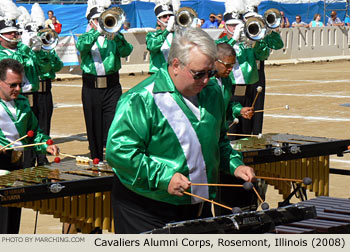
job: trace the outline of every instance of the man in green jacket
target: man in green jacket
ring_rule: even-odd
[[[238,102],[245,107],[251,107],[256,95],[258,86],[262,86],[262,91],[257,102],[255,107],[253,109],[258,110],[263,109],[264,105],[265,87],[264,62],[269,57],[271,49],[276,50],[283,48],[283,42],[278,32],[272,31],[262,39],[253,43],[248,43],[255,41],[241,42],[241,35],[243,34],[244,22],[240,13],[232,12],[226,12],[224,15],[226,36],[216,41],[216,43],[226,43],[232,46],[236,52],[236,62],[230,75],[233,84],[232,93],[232,101]],[[230,128],[229,132],[233,133],[250,134],[261,134],[263,121],[262,113],[256,113],[250,121],[243,118],[237,126]],[[231,139],[235,139],[235,137],[231,137]]]
[[[239,102],[231,101],[232,93],[232,80],[230,77],[233,68],[236,61],[236,54],[234,49],[229,45],[225,43],[217,44],[217,58],[215,62],[215,68],[217,72],[215,76],[210,80],[218,84],[222,90],[223,97],[225,106],[227,124],[230,126],[235,118],[242,117],[246,119],[251,119],[254,114],[254,111],[252,107],[243,107]]]
[[[98,23],[98,19],[104,9],[99,6],[93,6],[87,12],[87,19],[91,27],[91,30],[79,36],[76,46],[80,53],[81,57],[81,68],[83,72],[82,80],[83,78],[82,98],[85,120],[90,151],[92,159],[97,158],[103,161],[103,150],[107,137],[107,133],[114,116],[116,105],[122,92],[122,89],[119,80],[119,70],[121,67],[121,62],[120,58],[129,56],[133,50],[133,46],[125,40],[124,36],[119,32],[113,34],[114,38],[105,35]]]
[[[4,19],[0,21],[0,60],[10,58],[19,61],[24,67],[24,74],[23,79],[24,85],[21,89],[21,93],[28,99],[31,107],[35,114],[38,115],[39,107],[38,100],[39,76],[50,71],[51,67],[48,53],[41,49],[41,45],[37,43],[34,47],[34,41],[40,42],[35,31],[30,33],[28,31],[24,31],[20,39],[17,28],[15,24],[15,20],[7,20],[5,16]],[[31,150],[25,150],[24,166],[25,168],[35,166],[35,153]]]
[[[23,150],[23,145],[35,143],[44,143],[50,138],[42,132],[38,125],[38,121],[30,107],[28,100],[23,96],[19,94],[22,86],[22,80],[24,72],[23,66],[17,61],[12,59],[5,59],[0,61],[0,169],[10,171],[22,168],[23,166],[21,155]],[[21,208],[14,208],[0,207],[0,233],[5,234],[18,234],[21,214]],[[34,151],[42,153],[50,153],[54,155],[58,155],[58,146],[43,144],[34,146]],[[28,134],[29,129],[35,133],[32,137],[27,137],[9,146],[9,147],[18,146],[15,150],[7,150],[3,147]]]
[[[216,193],[216,187],[200,186],[191,186],[191,183],[217,183],[219,167],[229,173],[248,181],[252,181],[255,175],[252,168],[244,165],[241,154],[232,149],[226,135],[227,129],[226,124],[224,103],[220,87],[208,80],[215,74],[214,65],[217,53],[215,43],[206,32],[200,29],[188,28],[176,32],[170,51],[168,62],[157,73],[145,80],[123,95],[118,104],[113,122],[109,131],[106,152],[106,159],[116,173],[112,192],[113,196],[114,221],[116,233],[139,233],[161,227],[170,222],[209,216],[210,208],[209,204],[204,204],[200,198],[184,195],[184,191],[189,191],[194,194],[209,199],[215,199]]]
[[[160,3],[155,5],[154,11],[157,18],[157,24],[160,28],[156,31],[147,33],[146,38],[146,43],[147,49],[150,53],[150,58],[149,73],[155,73],[161,68],[163,64],[167,62],[168,57],[174,33],[174,26],[175,20],[174,18],[173,7],[170,0],[168,4],[164,3]]]

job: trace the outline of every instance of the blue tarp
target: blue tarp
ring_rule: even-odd
[[[59,35],[79,34],[84,33],[87,25],[87,20],[85,16],[87,4],[65,4],[61,5],[55,4],[40,4],[46,15],[48,10],[53,10],[56,17],[62,24],[62,33]],[[294,4],[282,3],[271,1],[263,1],[259,6],[259,13],[262,14],[269,8],[276,8],[284,11],[290,22],[294,21],[297,14],[302,16],[303,21],[308,22],[312,20],[315,13],[320,13],[323,21],[324,11],[324,2],[321,1],[314,3]],[[137,1],[127,5],[119,5],[125,11],[128,21],[130,21],[132,28],[136,28],[155,27],[156,23],[156,18],[154,14],[154,3]],[[192,1],[185,1],[181,2],[181,6],[190,7],[197,11],[199,18],[208,19],[210,13],[224,13],[224,2],[219,2],[207,0],[194,0]],[[339,9],[345,9],[345,2],[343,3],[333,3],[327,5],[327,11],[326,15],[329,15],[331,9],[338,9],[338,17],[344,20],[346,14],[344,10],[342,11]],[[22,5],[30,11],[33,4],[18,4],[18,6]]]

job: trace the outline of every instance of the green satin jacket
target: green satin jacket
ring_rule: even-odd
[[[29,130],[33,130],[35,134],[32,138],[27,137],[20,141],[23,145],[27,144],[36,143],[46,142],[50,137],[44,134],[42,130],[39,128],[37,119],[34,114],[30,107],[29,103],[26,97],[19,95],[15,101],[16,115],[17,118],[14,117],[2,99],[0,99],[0,145],[4,146],[17,139],[21,137],[26,135]],[[34,151],[42,153],[46,153],[47,144],[43,144],[45,145],[34,146]]]
[[[51,65],[51,70],[48,72],[39,76],[41,80],[51,79],[51,80],[55,79],[56,75],[56,72],[59,72],[63,67],[63,63],[59,57],[58,56],[54,49],[48,52]]]
[[[150,53],[149,66],[149,72],[154,73],[158,71],[162,66],[163,64],[167,62],[167,59],[171,44],[172,41],[167,38],[170,33],[167,29],[162,30],[158,30],[154,32],[150,32],[146,34],[146,43],[147,49]],[[172,35],[175,33],[171,33]]]
[[[279,34],[279,33],[273,31],[263,39],[255,43],[254,47],[246,47],[244,43],[237,44],[233,38],[230,39],[226,36],[216,41],[216,43],[228,43],[235,49],[236,53],[236,63],[230,75],[233,84],[254,84],[259,80],[258,69],[256,62],[258,60],[267,60],[270,54],[271,49],[277,50],[283,48],[283,42]]]
[[[224,78],[211,77],[211,81],[213,82],[221,88],[225,106],[227,124],[230,125],[232,122],[234,118],[242,116],[240,112],[243,107],[239,102],[231,101],[232,93],[232,82],[230,77]]]
[[[197,203],[199,199],[186,196],[181,197],[170,195],[167,191],[169,183],[173,175],[177,172],[184,174],[194,183],[217,183],[219,168],[233,175],[236,168],[243,164],[241,153],[233,150],[226,136],[227,129],[225,119],[225,113],[221,90],[215,83],[211,82],[198,94],[198,99],[200,119],[198,119],[185,100],[175,87],[168,73],[167,68],[161,68],[158,72],[145,80],[121,96],[118,103],[115,116],[109,131],[106,150],[106,160],[111,166],[122,183],[128,188],[136,193],[148,198],[176,205]],[[191,192],[206,198],[215,199],[216,187],[197,186],[191,188]]]
[[[0,60],[7,58],[11,58],[16,60],[20,62],[24,67],[25,73],[25,77],[27,81],[25,80],[26,85],[22,88],[22,92],[26,93],[29,92],[36,92],[39,87],[39,76],[48,72],[51,70],[51,66],[48,52],[44,51],[45,50],[35,51],[31,50],[29,47],[20,42],[18,45],[16,50],[12,50],[5,48],[0,45]]]
[[[112,74],[118,71],[121,67],[121,62],[120,57],[126,57],[130,55],[133,49],[133,46],[127,42],[122,34],[118,32],[115,36],[113,40],[108,40],[97,31],[93,29],[79,36],[76,46],[81,55],[81,68],[84,73],[91,74],[97,76],[103,76]]]

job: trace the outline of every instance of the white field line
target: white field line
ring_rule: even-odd
[[[271,86],[266,87],[266,89],[279,88],[286,87],[290,88],[291,87],[305,86],[316,85],[331,84],[329,83],[338,84],[350,84],[350,80],[345,79],[341,80],[304,80],[284,79],[271,79],[267,78],[266,81],[268,83],[270,81],[285,83],[282,85],[282,84],[279,86],[275,86],[271,87]],[[299,83],[297,84],[290,84],[292,83]]]
[[[350,122],[350,118],[345,118],[335,117],[337,118],[331,117],[321,117],[311,116],[293,115],[288,115],[270,114],[264,114],[264,117],[278,118],[291,119],[299,119],[313,121],[331,121],[346,122]]]
[[[347,99],[350,98],[350,95],[342,95],[324,94],[296,94],[278,93],[265,93],[265,95],[276,96],[287,96],[304,97],[320,97],[337,98]]]

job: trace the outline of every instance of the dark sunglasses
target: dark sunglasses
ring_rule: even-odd
[[[207,74],[208,78],[209,78],[213,77],[217,72],[216,70],[202,71],[198,72],[192,71],[194,70],[189,69],[190,74],[191,73],[194,80],[198,80],[204,78]]]
[[[218,62],[222,64],[228,69],[229,68],[233,68],[234,64],[235,63],[227,63],[219,59],[217,59]]]
[[[210,16],[210,18],[215,18],[215,16]]]
[[[16,88],[17,86],[22,87],[24,86],[24,83],[8,83],[4,81],[3,82],[9,86],[11,88]]]
[[[173,15],[169,14],[167,14],[162,16],[159,18],[164,18],[171,17]]]

